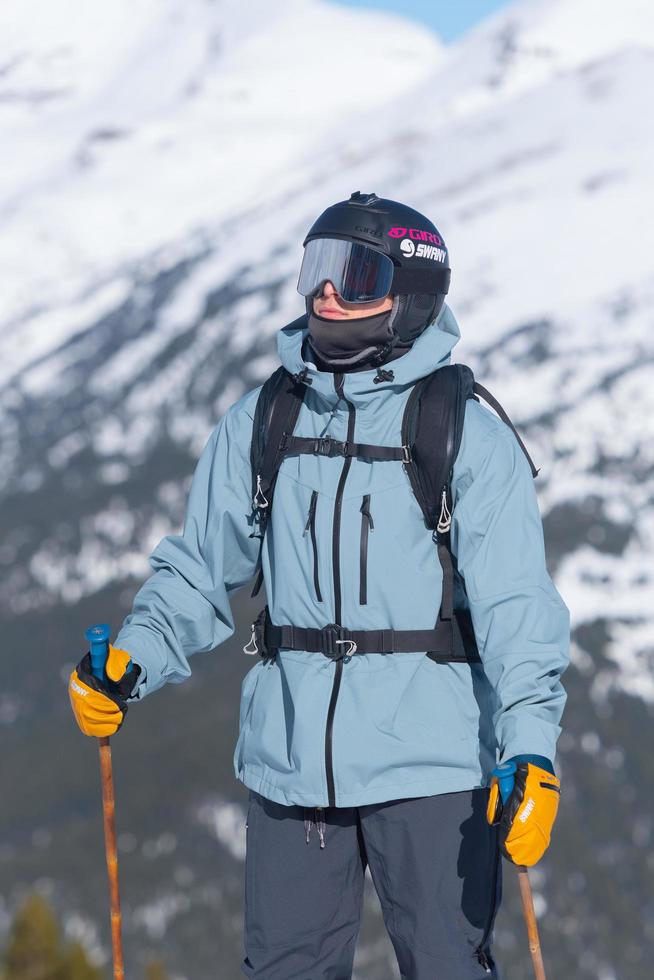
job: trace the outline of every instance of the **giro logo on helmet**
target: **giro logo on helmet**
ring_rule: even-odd
[[[443,241],[438,235],[430,231],[412,228],[393,227],[388,232],[388,236],[396,238],[402,238],[408,234],[409,238],[417,241],[428,242],[438,246],[443,246]]]
[[[362,233],[367,234],[373,237],[381,238],[383,233],[372,228],[366,227],[359,225],[355,225],[355,231],[358,231]]]
[[[413,257],[416,251],[416,247],[413,242],[405,238],[400,245],[401,252],[408,257]]]

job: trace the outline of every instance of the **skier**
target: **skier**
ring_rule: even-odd
[[[88,653],[71,675],[69,690],[78,724],[87,735],[111,735],[121,727],[128,704],[190,674],[189,656],[215,648],[235,632],[228,596],[258,573],[269,597],[245,650],[261,655],[243,680],[234,773],[248,787],[244,975],[269,980],[351,978],[362,905],[364,873],[368,865],[402,976],[414,980],[477,980],[498,974],[491,950],[493,924],[501,896],[501,855],[517,864],[534,865],[548,847],[561,787],[552,765],[566,696],[560,678],[568,663],[569,615],[546,570],[541,522],[528,459],[509,422],[481,405],[470,387],[462,394],[467,369],[449,364],[460,330],[445,300],[450,280],[449,254],[439,231],[425,216],[403,204],[358,192],[322,213],[308,233],[297,289],[306,299],[306,314],[278,332],[280,367],[270,381],[239,398],[214,429],[195,469],[182,535],[165,536],[150,556],[153,574],[141,588],[108,656],[106,685],[91,676]],[[513,792],[502,806],[492,769],[511,758],[517,765]]]

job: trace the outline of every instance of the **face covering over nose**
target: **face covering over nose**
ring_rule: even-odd
[[[395,346],[397,339],[392,326],[399,306],[395,298],[391,309],[372,316],[348,319],[344,318],[329,319],[318,316],[309,308],[308,315],[308,343],[328,370],[345,370],[367,365],[372,367],[384,362]]]

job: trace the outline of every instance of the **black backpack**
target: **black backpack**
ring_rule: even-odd
[[[287,455],[299,453],[351,456],[368,459],[397,459],[403,462],[426,525],[431,530],[443,572],[443,589],[438,625],[440,642],[426,654],[439,661],[478,661],[479,657],[469,613],[465,605],[456,609],[454,601],[455,581],[459,583],[465,596],[465,587],[450,548],[451,498],[452,470],[460,447],[467,399],[481,396],[512,430],[529,462],[533,477],[538,473],[521,439],[503,408],[485,388],[475,381],[472,369],[462,364],[443,366],[416,382],[406,402],[402,424],[402,447],[388,447],[338,441],[330,437],[317,438],[293,436],[309,378],[307,369],[292,376],[282,365],[263,384],[255,410],[250,456],[251,462],[253,511],[251,521],[255,528],[250,536],[260,538],[259,560],[252,596],[257,596],[262,583],[261,548],[272,507],[278,470]],[[271,656],[271,640],[283,637],[269,622],[266,607],[252,627],[255,650]],[[419,631],[401,631],[407,634],[406,649],[423,649],[410,643],[420,641]],[[344,631],[342,636],[356,636],[361,641],[364,633],[386,633],[394,631]],[[380,368],[380,381],[390,380],[393,374]],[[379,637],[371,637],[371,645],[378,649]],[[394,650],[401,651],[401,640],[396,640]],[[304,316],[291,325],[301,326]],[[359,641],[360,652],[366,652]]]

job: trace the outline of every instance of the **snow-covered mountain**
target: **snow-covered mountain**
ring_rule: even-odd
[[[69,0],[49,5],[37,0],[13,0],[0,9],[0,126],[6,151],[0,181],[0,203],[4,232],[0,246],[0,259],[11,274],[3,292],[2,307],[10,321],[75,300],[100,279],[113,278],[130,263],[167,244],[175,253],[189,236],[213,235],[217,220],[241,216],[246,208],[281,189],[281,174],[292,177],[298,161],[324,149],[346,118],[350,128],[358,115],[378,115],[393,95],[411,89],[438,63],[442,51],[437,39],[402,19],[346,10],[317,0],[121,0],[108,4]],[[397,79],[386,66],[402,65]]]
[[[1,606],[10,619],[74,604],[106,587],[137,582],[150,572],[146,556],[163,534],[180,524],[192,466],[221,412],[275,367],[274,333],[304,308],[295,290],[303,234],[321,209],[359,189],[402,200],[433,217],[451,249],[453,272],[450,300],[464,337],[455,352],[504,403],[543,470],[537,482],[555,583],[572,609],[575,638],[570,684],[578,687],[588,731],[565,732],[560,746],[594,766],[606,758],[616,780],[629,739],[637,752],[638,730],[625,719],[619,750],[593,730],[618,704],[654,703],[654,464],[652,363],[654,314],[654,139],[649,94],[654,87],[654,7],[644,0],[624,0],[615,10],[588,0],[524,0],[496,14],[450,49],[408,21],[313,0],[115,0],[113,4],[15,2],[0,8],[0,123],[5,151],[0,179],[2,291],[0,295],[0,450],[3,524],[0,560],[5,569]],[[598,955],[581,966],[582,975],[611,980],[617,967]],[[583,796],[581,778],[576,806],[601,807],[601,781]],[[652,821],[633,838],[635,861],[650,838]]]
[[[579,511],[578,530],[560,545],[559,586],[571,602],[576,622],[604,615],[611,598],[613,648],[623,665],[622,682],[654,697],[646,650],[652,646],[652,447],[646,431],[652,346],[649,340],[654,273],[651,175],[654,157],[649,96],[654,70],[654,14],[649,3],[627,0],[617,16],[600,16],[591,0],[526,2],[496,15],[451,51],[406,21],[304,0],[229,2],[89,4],[68,0],[66,12],[35,2],[4,6],[0,115],[8,153],[0,184],[6,285],[1,299],[2,463],[6,492],[34,492],[55,473],[66,487],[74,460],[91,451],[100,481],[118,488],[130,479],[130,464],[155,450],[164,432],[194,456],[220,412],[269,371],[272,333],[301,308],[294,289],[303,233],[321,208],[360,187],[409,202],[434,217],[450,245],[454,269],[450,301],[465,335],[457,356],[478,364],[525,429],[544,468],[539,486],[544,514]],[[82,516],[81,547],[71,549],[48,533],[31,554],[28,577],[9,542],[20,609],[53,594],[68,601],[115,575],[146,572],[145,552],[168,523],[156,506],[145,527],[118,492],[102,509]],[[181,507],[184,489],[166,483],[152,489]],[[112,561],[101,542],[119,545],[120,561]]]

